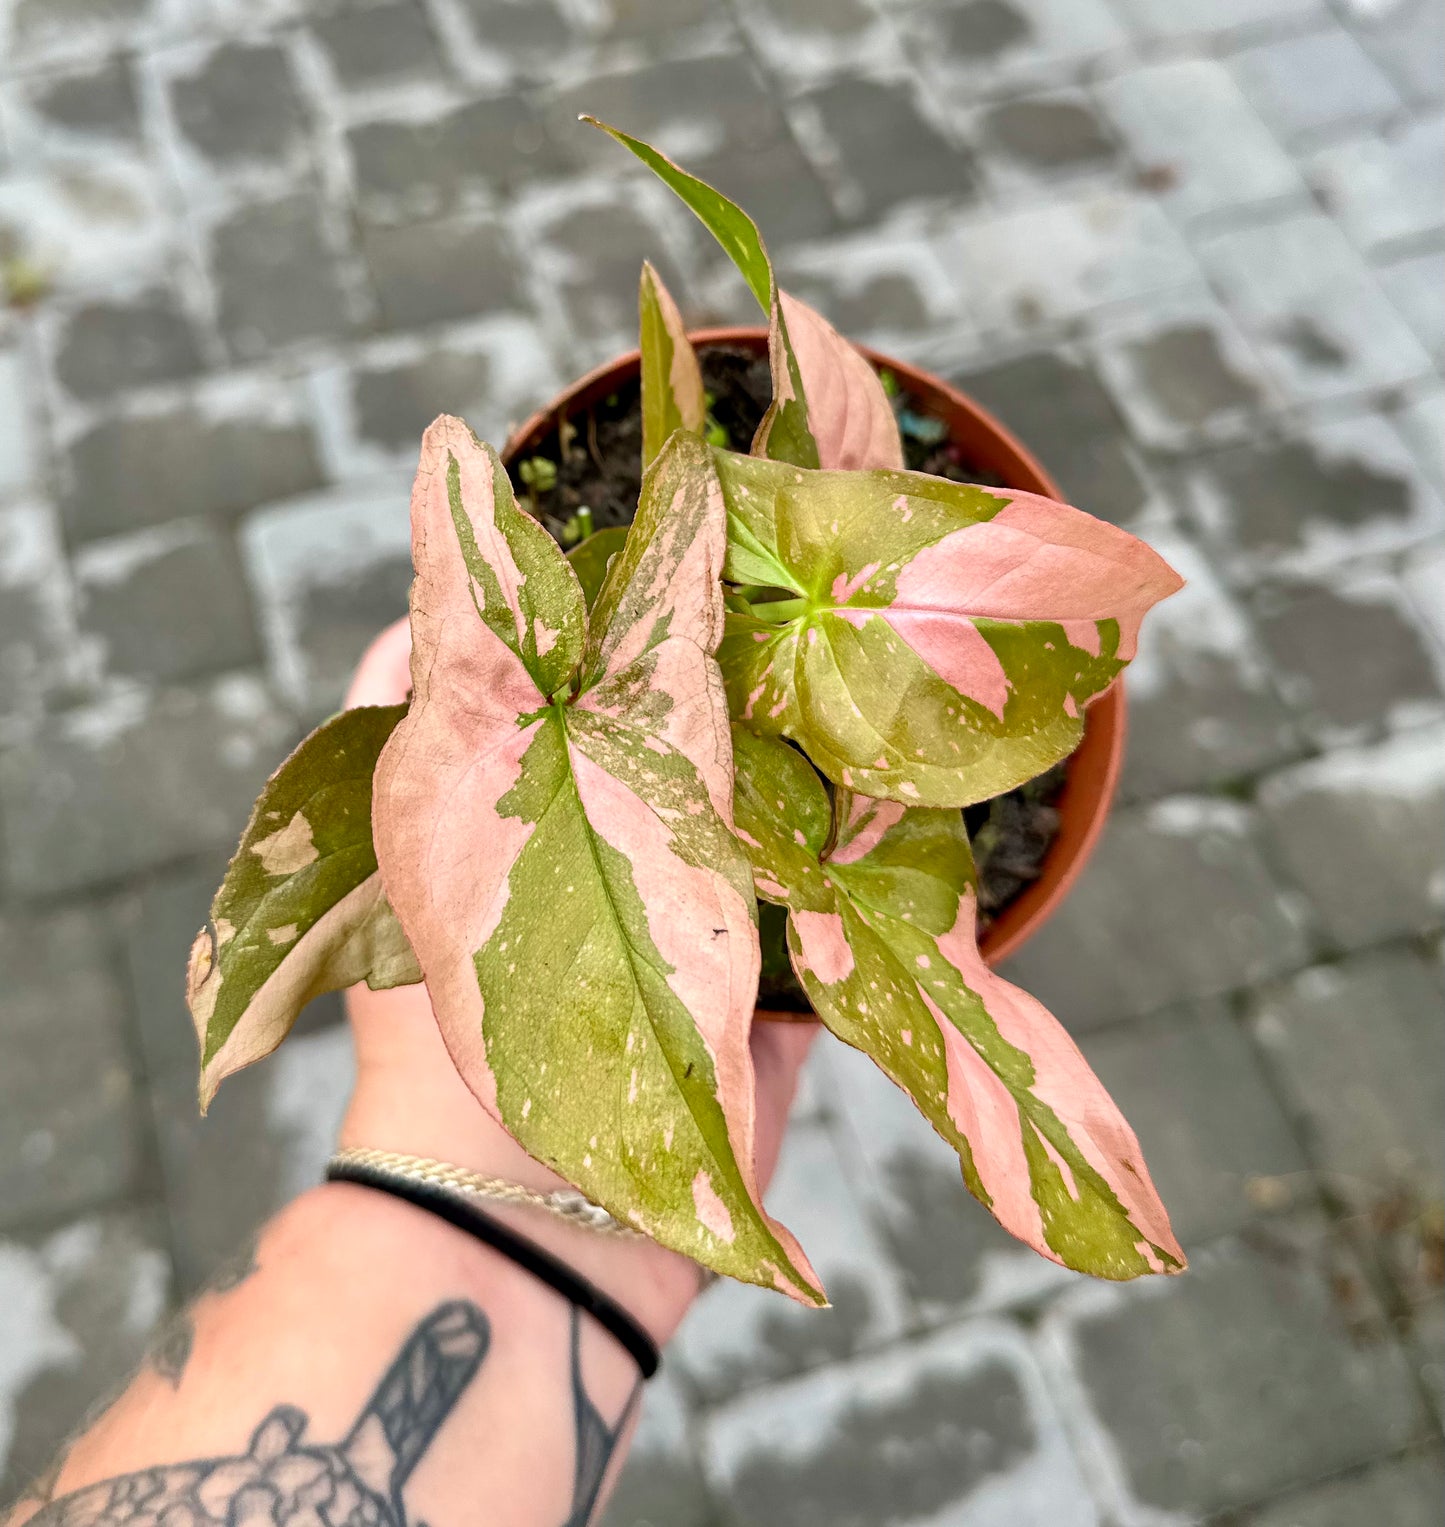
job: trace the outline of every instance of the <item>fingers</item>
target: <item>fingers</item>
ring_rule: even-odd
[[[755,1157],[760,1186],[766,1186],[775,1168],[803,1065],[822,1028],[818,1023],[755,1022],[752,1029],[751,1046],[755,1069],[757,1096]]]
[[[411,640],[408,619],[402,618],[384,630],[367,649],[358,666],[344,703],[346,709],[367,705],[391,705],[405,700],[411,688],[410,661]]]

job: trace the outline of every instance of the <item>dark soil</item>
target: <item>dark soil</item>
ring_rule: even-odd
[[[578,511],[590,511],[592,530],[630,523],[641,487],[640,383],[635,377],[579,417],[559,422],[528,456],[509,464],[514,490],[564,546],[579,540]],[[1058,829],[1057,801],[1068,769],[1065,762],[1010,793],[964,810],[978,871],[978,918],[980,934],[1025,887],[1036,880]],[[771,399],[771,384],[766,358],[728,345],[701,348],[699,356],[716,442],[746,451]],[[1001,480],[974,465],[948,437],[944,422],[925,412],[905,393],[894,393],[907,467],[958,481],[1005,487]],[[760,906],[763,955],[760,1004],[805,1012],[809,1007],[791,972],[783,942],[784,919],[779,908]]]

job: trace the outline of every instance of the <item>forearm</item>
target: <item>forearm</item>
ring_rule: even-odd
[[[427,1213],[367,1189],[338,1184],[312,1191],[287,1209],[263,1232],[251,1266],[229,1286],[202,1296],[120,1398],[71,1448],[42,1500],[21,1502],[9,1527],[120,1527],[120,1523],[239,1527],[383,1527],[422,1520],[434,1527],[583,1527],[619,1460],[640,1397],[637,1365],[607,1333],[513,1263]]]

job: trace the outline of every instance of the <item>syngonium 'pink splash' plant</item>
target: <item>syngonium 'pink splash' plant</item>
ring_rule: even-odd
[[[1084,706],[1113,682],[1134,650],[1142,615],[1181,581],[1144,543],[1053,500],[905,472],[893,412],[872,367],[816,313],[778,290],[758,229],[736,206],[635,139],[613,132],[688,203],[733,258],[769,317],[774,399],[747,456],[705,443],[703,382],[675,306],[650,267],[643,267],[641,371],[645,473],[634,523],[564,552],[516,502],[500,458],[458,419],[439,418],[425,434],[413,496],[412,695],[407,705],[346,711],[314,731],[268,783],[192,953],[188,993],[201,1044],[203,1105],[225,1076],[276,1047],[309,997],[362,979],[379,988],[424,979],[454,1063],[480,1101],[524,1147],[622,1220],[723,1273],[821,1303],[823,1291],[799,1244],[763,1210],[753,1170],[753,1080],[747,1043],[760,971],[756,897],[787,908],[787,945],[798,977],[826,1027],[874,1059],[959,1155],[966,1184],[1007,1229],[1055,1261],[1111,1279],[1181,1269],[1184,1261],[1130,1130],[1056,1019],[984,965],[975,943],[975,874],[960,808],[1020,785],[1065,757],[1080,740]]]

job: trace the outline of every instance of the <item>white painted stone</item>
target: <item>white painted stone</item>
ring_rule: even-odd
[[[1277,40],[1237,53],[1228,62],[1244,93],[1266,124],[1286,142],[1296,142],[1378,121],[1400,108],[1400,97],[1387,76],[1344,28]]]
[[[1373,252],[1401,241],[1433,234],[1445,226],[1445,201],[1439,190],[1445,183],[1445,117],[1415,122],[1398,135],[1361,137],[1318,152],[1306,165],[1307,174],[1348,235],[1363,249]]]

